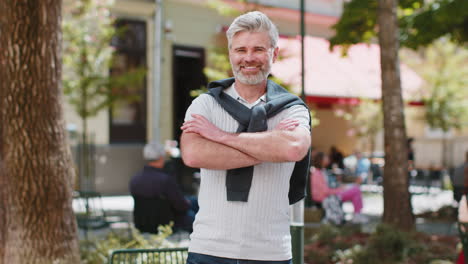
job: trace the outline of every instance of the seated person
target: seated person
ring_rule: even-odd
[[[364,156],[361,152],[356,152],[356,156],[357,162],[355,170],[356,179],[356,183],[360,184],[362,183],[366,183],[367,181],[370,170],[370,160]]]
[[[144,148],[143,153],[144,158],[148,161],[147,165],[131,179],[129,186],[131,194],[135,201],[133,215],[136,228],[142,232],[157,233],[159,225],[165,225],[172,221],[174,222],[174,228],[185,230],[191,232],[195,213],[190,207],[196,206],[196,201],[185,199],[174,178],[163,170],[164,164],[165,148],[160,144],[155,142],[147,144]]]
[[[353,205],[354,209],[354,215],[352,221],[354,223],[364,223],[368,221],[367,217],[361,214],[361,212],[363,205],[362,198],[362,194],[358,185],[354,184],[349,184],[342,187],[334,188],[330,188],[327,183],[327,177],[326,168],[329,162],[328,157],[322,152],[318,152],[315,156],[313,161],[313,165],[311,168],[311,187],[312,199],[317,202],[321,203],[324,199],[330,195],[336,195],[343,201],[351,201]]]
[[[366,183],[369,175],[370,169],[371,164],[369,159],[364,156],[363,155],[360,151],[355,151],[352,155],[348,156],[344,159],[344,163],[346,168],[351,174],[354,178],[354,182],[358,184]]]

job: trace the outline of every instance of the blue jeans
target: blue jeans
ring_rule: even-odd
[[[234,259],[218,257],[202,254],[197,253],[189,252],[187,262],[187,264],[292,264],[292,260],[276,261],[268,261],[252,260],[248,260]]]

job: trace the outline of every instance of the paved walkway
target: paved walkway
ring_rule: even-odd
[[[417,214],[429,211],[435,211],[444,206],[453,204],[453,196],[452,191],[445,190],[441,190],[438,188],[433,188],[427,189],[420,187],[412,186],[412,201],[414,213]],[[374,216],[379,216],[383,214],[383,204],[382,187],[374,185],[363,185],[362,189],[364,193],[363,201],[364,205],[363,212],[364,214]],[[105,211],[127,211],[131,212],[133,209],[133,201],[132,197],[128,195],[122,196],[106,196],[102,198],[102,205]],[[347,212],[352,212],[352,204],[348,203],[344,203],[344,210]]]
[[[411,186],[410,188],[413,211],[415,215],[427,212],[434,212],[445,206],[456,206],[453,197],[452,191],[446,190],[442,190],[436,187],[427,188],[418,186]],[[383,203],[382,186],[370,185],[363,185],[362,189],[364,193],[363,200],[364,207],[362,212],[371,219],[370,224],[364,228],[371,232],[380,221],[383,214]],[[420,218],[416,218],[416,229],[423,232],[431,234],[454,235],[458,235],[456,223],[427,221],[427,220]],[[351,202],[343,204],[345,213],[352,213],[353,209]]]
[[[427,189],[415,186],[412,186],[410,190],[412,193],[412,202],[414,214],[417,214],[429,211],[436,211],[441,207],[453,204],[453,199],[452,192],[438,188],[433,188]],[[364,193],[363,199],[364,207],[362,212],[371,219],[370,223],[363,228],[371,233],[380,221],[383,211],[383,202],[382,187],[374,185],[363,185],[362,189]],[[132,197],[128,195],[122,196],[108,196],[102,197],[101,205],[106,212],[114,212],[130,221],[132,217],[133,203]],[[441,222],[437,223],[431,222],[426,222],[422,219],[417,219],[416,222],[418,230],[430,233],[436,234],[457,235],[455,223],[451,223]],[[350,214],[353,210],[352,203],[344,203],[344,211]],[[173,238],[176,240],[186,240],[189,234],[178,234]],[[74,203],[75,210],[79,211],[79,205]]]

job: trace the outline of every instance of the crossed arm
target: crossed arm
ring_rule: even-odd
[[[212,169],[231,169],[255,165],[264,162],[277,162],[300,161],[306,154],[311,142],[309,130],[299,127],[299,121],[291,119],[286,119],[279,123],[273,130],[269,131],[254,133],[229,133],[221,130],[214,125],[201,115],[192,115],[193,119],[184,123],[182,127],[183,133],[181,140],[182,157],[186,165],[192,167]]]

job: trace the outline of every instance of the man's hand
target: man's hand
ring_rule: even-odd
[[[202,115],[192,114],[193,119],[188,121],[184,122],[181,128],[184,132],[191,133],[196,133],[203,137],[207,139],[215,142],[219,142],[220,140],[226,133],[217,127],[209,121]]]
[[[277,125],[274,129],[275,130],[285,130],[290,131],[294,130],[298,125],[299,127],[299,121],[294,119],[284,119],[278,124]]]

